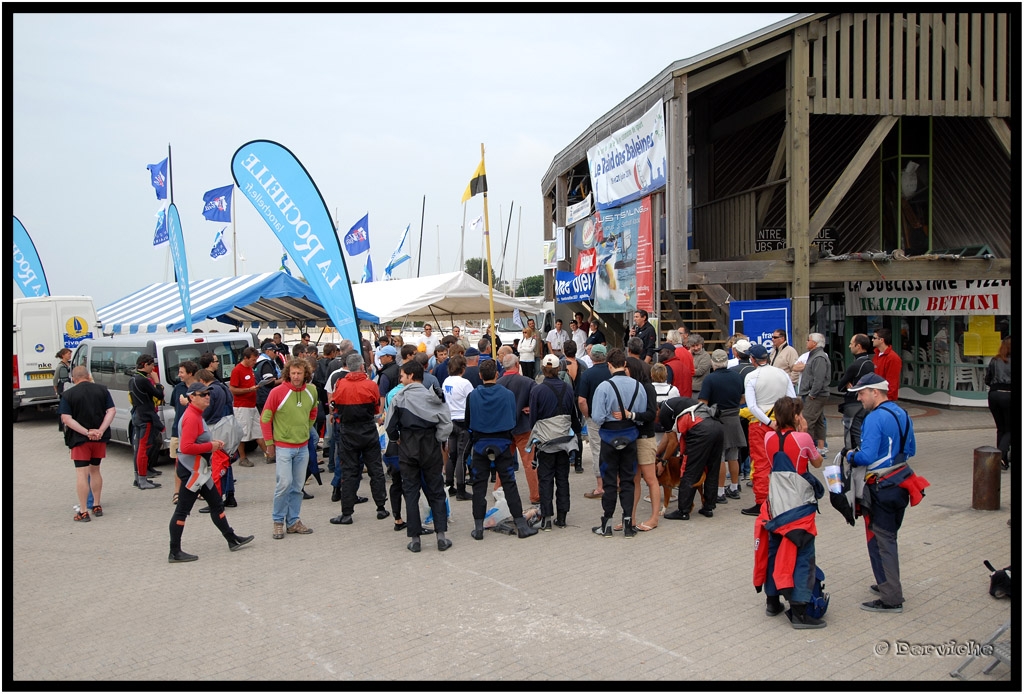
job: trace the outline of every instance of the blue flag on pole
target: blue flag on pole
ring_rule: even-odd
[[[364,217],[355,224],[344,237],[344,242],[345,248],[350,256],[354,256],[369,250],[370,246],[368,236],[368,212]]]
[[[157,222],[153,239],[153,246],[155,246],[168,242],[169,238],[168,232],[166,210],[162,208],[158,210],[157,217]]]
[[[216,260],[224,256],[228,253],[228,249],[224,240],[224,232],[227,227],[223,227],[217,234],[210,252],[210,257]]]
[[[49,296],[49,290],[44,270],[33,242],[27,231],[17,217],[13,217],[14,232],[13,237],[14,248],[13,265],[15,283],[19,286],[26,297],[42,297]]]
[[[373,276],[372,263],[370,254],[367,254],[366,260],[363,271],[361,282],[364,283],[373,282]]]
[[[155,190],[157,199],[163,200],[167,198],[167,177],[168,160],[167,158],[156,164],[146,165],[151,175],[151,183]]]
[[[169,207],[166,215],[171,254],[185,322],[186,332],[192,333],[192,325],[187,264],[183,235],[179,216],[176,205],[172,203]]]
[[[412,257],[407,254],[401,254],[402,249],[406,240],[409,231],[410,225],[407,225],[398,245],[391,255],[389,262],[385,269],[385,279],[390,279],[394,269]]]
[[[208,221],[227,222],[231,222],[231,207],[232,193],[234,189],[234,184],[230,185],[208,191],[203,195],[204,203],[203,215]]]
[[[358,346],[362,341],[348,273],[334,224],[319,190],[309,174],[293,153],[278,143],[265,140],[255,140],[242,145],[232,156],[232,170],[236,185],[268,224],[316,294],[342,339],[348,339]]]

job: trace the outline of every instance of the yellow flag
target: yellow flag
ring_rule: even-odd
[[[478,194],[487,192],[486,176],[483,158],[475,171],[472,178],[467,187],[462,198],[462,203],[464,203],[472,197]]]

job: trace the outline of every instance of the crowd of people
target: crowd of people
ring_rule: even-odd
[[[408,551],[421,552],[421,538],[433,534],[439,552],[453,547],[446,523],[451,502],[471,501],[474,540],[484,540],[489,492],[502,488],[513,532],[521,539],[566,526],[571,507],[570,470],[581,475],[588,460],[596,482],[583,496],[601,500],[602,512],[591,532],[602,537],[632,537],[657,529],[661,520],[689,521],[693,512],[710,520],[719,506],[740,501],[747,486],[754,501],[740,512],[755,518],[754,588],[765,591],[769,617],[785,610],[795,628],[821,628],[826,623],[808,607],[816,578],[814,510],[823,493],[807,466],[820,467],[827,456],[823,415],[831,369],[822,334],[812,333],[802,356],[788,343],[785,330],[772,331],[772,350],[742,334],[732,335],[724,348],[706,352],[702,336],[672,329],[661,345],[645,311],[637,311],[623,348],[608,346],[598,320],[577,314],[566,332],[560,322],[541,340],[531,319],[515,347],[486,335],[471,345],[457,328],[440,338],[428,323],[417,341],[406,343],[387,326],[375,343],[311,345],[307,333],[290,349],[276,335],[257,348],[246,348],[230,374],[221,374],[215,353],[178,365],[178,381],[167,401],[176,408],[170,448],[175,462],[174,511],[169,524],[171,563],[195,561],[181,546],[184,527],[198,496],[233,552],[254,540],[234,533],[224,511],[236,505],[232,466],[254,466],[247,448],[276,466],[271,512],[272,539],[314,533],[300,518],[307,479],[320,473],[320,447],[332,477],[332,501],[342,507],[330,524],[353,525],[358,504],[374,502],[377,520],[392,519],[395,531],[406,531]],[[912,421],[895,402],[897,385],[888,380],[887,335],[881,330],[850,338],[850,364],[842,376],[843,453],[835,459],[851,466],[856,502],[849,521],[863,515],[877,598],[861,607],[878,613],[903,610],[896,537],[907,505],[918,503],[928,483],[906,465],[915,450]],[[102,515],[100,466],[115,408],[105,387],[92,382],[83,366],[60,378],[61,420],[77,473],[78,522]],[[163,432],[158,409],[165,395],[154,374],[154,358],[143,354],[132,377],[135,484],[142,491],[161,487],[151,479]],[[1001,425],[1001,393],[1009,393],[1009,344],[1004,360],[989,369],[1000,448],[1008,447],[1009,425]],[[639,505],[645,485],[652,512],[643,519]],[[421,518],[421,494],[430,510],[432,529]],[[370,499],[358,495],[364,473],[369,477]],[[524,509],[518,485],[525,478],[530,507]]]

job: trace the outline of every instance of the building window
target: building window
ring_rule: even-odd
[[[931,158],[932,126],[931,117],[902,117],[883,142],[881,164],[881,246],[888,253],[900,248],[908,255],[920,255],[929,252],[931,247],[931,205],[932,177]]]

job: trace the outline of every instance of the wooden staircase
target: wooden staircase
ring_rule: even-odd
[[[701,334],[705,341],[705,349],[709,352],[723,347],[729,336],[727,332],[728,318],[728,306],[723,310],[717,305],[713,304],[699,288],[687,290],[662,290],[660,299],[659,344],[667,331],[685,324],[691,333]]]

